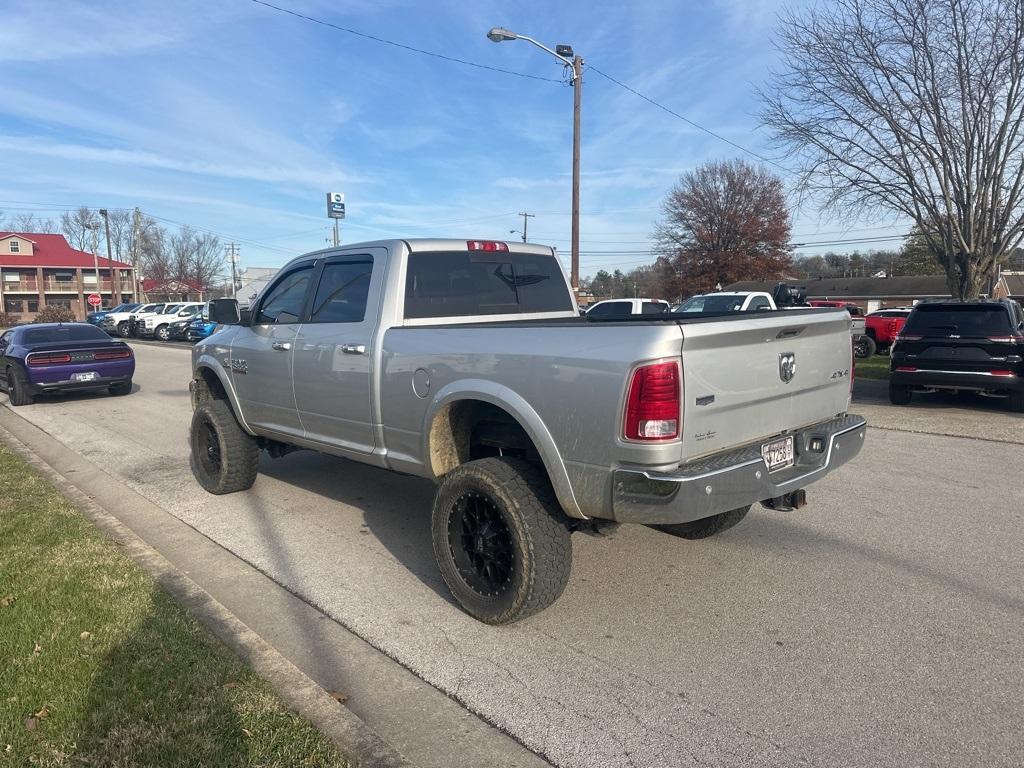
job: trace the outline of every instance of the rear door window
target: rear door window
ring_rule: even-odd
[[[608,301],[596,305],[588,311],[587,315],[598,316],[619,316],[632,314],[632,303],[627,301]]]
[[[668,309],[667,305],[657,302],[643,302],[641,308],[641,314],[646,315],[661,314],[669,310]]]
[[[311,311],[310,323],[347,323],[360,322],[364,320],[373,265],[372,258],[368,256],[357,260],[325,264],[318,286]]]
[[[572,304],[567,285],[557,261],[554,256],[497,252],[416,252],[408,256],[405,299],[405,317],[409,319],[572,311]]]
[[[935,306],[920,306],[913,311],[904,327],[904,333],[928,336],[975,338],[1006,334],[1011,330],[1009,314],[1002,306],[980,304],[976,305],[966,304],[962,306],[939,305]]]

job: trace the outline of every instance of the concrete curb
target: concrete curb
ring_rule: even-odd
[[[310,678],[159,553],[43,460],[4,427],[0,426],[0,439],[54,485],[56,489],[112,540],[121,545],[129,556],[194,617],[269,683],[287,705],[314,724],[354,765],[366,768],[417,768],[385,742],[357,716],[336,701]]]

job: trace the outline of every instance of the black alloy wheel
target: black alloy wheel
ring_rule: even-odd
[[[199,427],[196,444],[199,449],[196,459],[201,463],[203,471],[211,475],[220,475],[222,464],[220,442],[216,431],[211,423],[203,422]]]
[[[509,457],[490,457],[465,463],[448,472],[442,480],[433,504],[431,530],[434,551],[442,577],[463,609],[478,620],[491,624],[505,624],[525,618],[551,605],[563,591],[571,571],[571,547],[569,527],[544,469]]]
[[[492,500],[475,492],[470,492],[458,497],[452,506],[448,529],[449,548],[459,573],[466,585],[484,597],[497,597],[509,590],[516,565],[516,554],[511,534],[501,512]]]

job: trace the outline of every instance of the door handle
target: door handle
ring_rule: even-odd
[[[364,344],[343,344],[341,347],[343,354],[365,354],[366,348]]]
[[[289,342],[283,342],[277,341],[272,343],[272,349],[279,351],[287,351],[292,348],[292,344]]]

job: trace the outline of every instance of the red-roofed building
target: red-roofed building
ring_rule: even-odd
[[[0,305],[13,321],[31,320],[42,306],[62,305],[70,308],[81,321],[91,309],[86,298],[93,292],[102,296],[102,306],[108,308],[134,299],[134,278],[132,265],[114,260],[109,263],[105,255],[95,259],[93,254],[72,248],[63,235],[39,233],[0,232]]]

